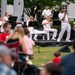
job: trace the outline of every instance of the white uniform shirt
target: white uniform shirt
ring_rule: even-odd
[[[50,22],[49,24],[48,21],[45,19],[45,21],[44,19],[42,23],[44,30],[51,29]],[[44,23],[48,23],[48,24],[43,25]]]
[[[68,16],[67,13],[63,22],[62,19],[63,18],[65,13],[59,13],[59,15],[58,16],[62,23],[68,23]]]
[[[5,16],[3,19],[3,20],[8,21],[8,17]]]
[[[0,26],[2,26],[3,22],[4,21],[0,21]]]
[[[34,31],[34,28],[32,27],[28,27],[29,32],[30,31]],[[26,23],[27,26],[29,26],[29,24],[30,20],[29,19]]]
[[[51,10],[47,9],[49,10],[44,9],[46,10],[43,10],[42,14],[42,16],[43,14],[45,19],[46,17],[51,15]]]
[[[0,32],[3,32],[4,30],[2,25],[3,23],[3,21],[0,21],[0,27],[1,25]]]

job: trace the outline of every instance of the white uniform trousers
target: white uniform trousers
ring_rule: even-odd
[[[47,39],[48,41],[50,37],[49,34],[50,31],[53,32],[52,40],[53,39],[57,36],[57,29],[50,28],[52,29],[45,29],[43,30],[45,31],[47,35]]]
[[[65,32],[66,31],[67,31],[67,35],[66,40],[67,42],[70,38],[71,31],[71,27],[69,23],[62,23],[61,26],[61,31],[57,40],[59,40],[59,42],[62,38]]]

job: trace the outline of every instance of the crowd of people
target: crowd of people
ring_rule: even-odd
[[[11,67],[12,61],[13,63],[12,56],[15,58],[16,57],[18,53],[19,52],[23,54],[21,56],[19,53],[18,59],[25,63],[29,65],[33,65],[33,64],[30,59],[32,59],[34,55],[33,48],[35,46],[35,42],[28,36],[32,33],[35,32],[34,39],[34,40],[38,40],[37,39],[38,34],[44,33],[47,34],[47,40],[51,39],[50,38],[49,33],[49,31],[53,32],[52,40],[56,40],[57,33],[57,29],[55,29],[51,27],[53,23],[52,18],[51,20],[52,15],[50,9],[49,11],[49,6],[46,6],[45,10],[43,10],[42,15],[44,18],[43,22],[42,20],[43,29],[44,27],[43,31],[39,31],[39,30],[32,28],[34,27],[29,27],[29,22],[32,21],[33,23],[34,19],[33,16],[30,16],[29,19],[26,24],[27,26],[27,28],[24,28],[21,26],[16,25],[14,29],[12,29],[12,25],[8,22],[9,15],[7,11],[5,14],[5,17],[4,18],[0,17],[0,43],[1,41],[0,46],[0,75],[17,75],[16,71],[13,69]],[[75,55],[75,40],[72,46],[73,46],[73,48],[74,52],[62,58],[61,59],[61,55],[59,51],[58,51],[54,53],[54,57],[52,61],[50,61],[45,64],[41,64],[41,66],[44,68],[40,71],[40,75],[72,75],[70,74],[74,75],[75,73],[75,59],[74,61]],[[67,36],[66,41],[69,42],[71,41],[69,40],[70,38],[71,27],[69,23],[68,15],[67,14],[62,7],[61,9],[60,7],[60,11],[59,15],[58,15],[61,22],[61,31],[58,38],[57,37],[57,41],[58,43],[61,39],[65,31],[67,30]],[[12,50],[6,45],[9,44],[16,42],[14,41],[18,41],[19,43],[19,45],[18,52],[17,51],[15,56],[15,54],[13,54]],[[14,62],[15,64],[15,59]]]

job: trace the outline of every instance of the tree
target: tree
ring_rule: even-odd
[[[66,0],[24,0],[24,6],[26,7],[30,7],[35,4],[35,5],[39,6],[40,9],[43,9],[45,5],[49,5],[50,7],[58,5],[62,5],[60,4],[64,1],[68,1]],[[15,0],[7,0],[8,5],[9,4],[13,4],[13,1]],[[75,0],[68,0],[72,2]],[[1,0],[0,0],[0,4],[1,2]]]

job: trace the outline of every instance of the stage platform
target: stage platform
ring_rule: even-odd
[[[73,41],[71,39],[71,42],[67,42],[64,40],[63,40],[59,42],[52,40],[39,40],[35,41],[35,44],[39,46],[44,46],[42,47],[47,46],[62,46],[66,45],[71,46]]]

